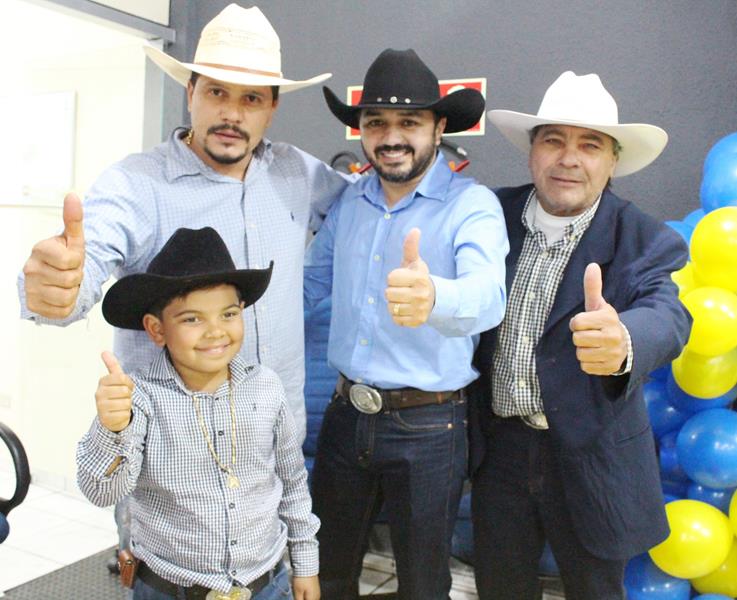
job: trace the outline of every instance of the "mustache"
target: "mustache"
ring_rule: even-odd
[[[247,142],[250,142],[250,135],[244,130],[235,125],[224,124],[210,127],[207,131],[207,135],[223,131],[231,131],[236,134]]]
[[[384,145],[379,146],[374,149],[374,153],[377,154],[383,152],[405,151],[410,153],[414,153],[414,148],[409,145],[403,145],[399,144],[394,146]]]

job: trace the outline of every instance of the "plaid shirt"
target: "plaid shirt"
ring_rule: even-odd
[[[548,247],[545,234],[529,222],[538,202],[533,188],[522,213],[522,223],[527,231],[519,258],[507,305],[507,313],[499,329],[492,370],[492,408],[494,413],[503,417],[532,414],[544,411],[536,369],[535,349],[542,334],[556,296],[557,291],[570,258],[594,217],[599,204],[599,199],[588,209],[565,227],[563,238]]]
[[[99,507],[113,504],[131,492],[132,549],[157,574],[178,585],[199,585],[227,592],[234,581],[245,586],[269,570],[282,558],[288,543],[295,576],[310,576],[318,573],[318,548],[315,536],[320,521],[312,514],[305,467],[295,423],[286,404],[283,388],[276,374],[264,366],[248,366],[237,356],[231,363],[231,380],[224,382],[214,394],[194,393],[187,389],[169,361],[166,351],[162,351],[147,371],[134,375],[133,416],[129,427],[116,434],[103,427],[97,418],[77,447],[78,485],[87,498]],[[209,450],[194,407],[193,396],[199,397],[200,411],[214,448],[223,464],[231,465],[231,422],[229,392],[232,385],[236,410],[236,474],[241,486],[233,490],[226,485],[227,475],[219,468]],[[110,475],[106,473],[118,455],[123,461]]]

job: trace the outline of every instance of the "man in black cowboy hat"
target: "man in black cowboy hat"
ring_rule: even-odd
[[[333,294],[328,359],[340,373],[333,399],[325,414],[318,443],[312,486],[315,510],[323,522],[319,534],[321,588],[325,599],[354,598],[372,523],[383,505],[386,510],[402,599],[446,600],[450,589],[449,554],[450,542],[466,472],[465,387],[479,375],[470,365],[477,333],[500,321],[505,308],[504,257],[509,247],[497,198],[485,187],[452,171],[438,148],[443,133],[466,130],[477,122],[485,105],[480,93],[466,89],[440,99],[437,78],[413,51],[386,50],[373,62],[366,75],[360,104],[347,107],[324,87],[327,104],[342,123],[359,128],[364,152],[375,171],[344,191],[307,251],[305,277],[305,301],[308,307]]]
[[[243,309],[257,301],[267,289],[272,269],[236,269],[221,237],[210,227],[198,230],[178,229],[143,273],[126,276],[114,284],[103,299],[103,315],[110,324],[124,329],[144,331],[161,351],[147,368],[129,377],[111,353],[102,353],[109,374],[100,379],[96,395],[97,417],[79,445],[77,456],[79,489],[97,506],[111,505],[131,493],[133,555],[139,560],[132,598],[266,598],[281,597],[290,586],[282,558],[288,543],[294,574],[294,597],[299,600],[319,600],[318,553],[315,532],[320,524],[312,513],[299,431],[290,412],[281,380],[268,367],[246,363],[238,354],[244,337]]]

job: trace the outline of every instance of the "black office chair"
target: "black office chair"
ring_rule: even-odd
[[[9,533],[9,525],[7,520],[7,516],[11,510],[23,502],[27,494],[31,481],[30,469],[26,453],[20,441],[14,432],[6,425],[0,422],[0,436],[10,452],[15,468],[16,484],[14,494],[10,499],[0,498],[0,544],[6,539]]]

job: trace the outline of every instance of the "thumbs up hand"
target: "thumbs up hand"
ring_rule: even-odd
[[[419,244],[421,232],[418,228],[413,228],[406,236],[403,248],[403,258],[400,268],[395,269],[388,274],[385,295],[390,313],[394,322],[398,325],[403,326],[416,327],[425,323],[429,317],[435,302],[435,290],[426,264],[421,258],[419,252]]]
[[[124,373],[116,357],[111,352],[102,352],[102,358],[109,373],[99,380],[98,387],[95,395],[98,418],[100,422],[104,427],[113,432],[119,432],[126,428],[130,422],[132,412],[132,395],[134,384],[130,377]]]
[[[620,370],[627,357],[627,338],[617,312],[602,296],[602,274],[598,264],[592,263],[586,267],[583,281],[584,289],[585,311],[576,315],[570,322],[570,326],[578,360],[583,371],[592,375],[610,375]]]
[[[64,200],[63,219],[65,228],[62,234],[39,242],[33,247],[31,255],[24,266],[26,303],[29,310],[48,318],[59,319],[67,317],[74,309],[82,280],[85,251],[82,204],[79,198],[73,193],[69,193]]]

